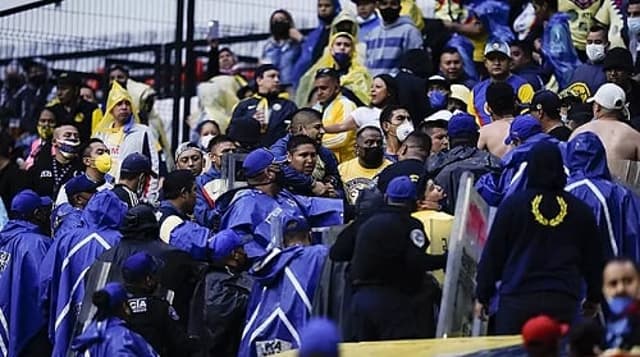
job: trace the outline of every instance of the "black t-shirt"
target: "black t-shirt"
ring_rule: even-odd
[[[51,144],[46,144],[41,150],[35,158],[33,166],[27,172],[29,182],[28,187],[32,189],[41,196],[48,196],[52,199],[55,200],[61,187],[70,179],[83,173],[84,167],[78,157],[69,162],[64,164],[58,162],[51,154]]]
[[[19,191],[23,189],[25,176],[26,172],[20,170],[15,162],[10,162],[9,164],[0,170],[0,196],[1,196],[7,212],[11,211],[10,210],[12,199]]]
[[[569,128],[563,125],[559,126],[548,132],[548,136],[549,135],[561,141],[568,141],[572,132]]]
[[[414,183],[417,183],[423,175],[425,171],[424,162],[416,159],[408,159],[393,164],[385,168],[378,176],[377,186],[381,193],[386,192],[386,189],[391,180],[400,176],[409,176]]]

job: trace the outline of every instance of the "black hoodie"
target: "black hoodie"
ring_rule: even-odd
[[[476,295],[479,301],[486,304],[495,292],[495,283],[501,280],[500,295],[519,295],[538,292],[559,292],[580,299],[583,279],[587,282],[587,299],[597,303],[600,299],[601,277],[603,257],[595,219],[589,207],[563,189],[566,182],[561,154],[556,145],[542,142],[533,147],[529,155],[527,189],[509,196],[499,207],[478,267]]]

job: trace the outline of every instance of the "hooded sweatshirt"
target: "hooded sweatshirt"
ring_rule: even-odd
[[[41,234],[39,228],[32,223],[21,220],[10,220],[0,233],[0,320],[0,355],[7,356],[18,356],[27,343],[46,323],[38,304],[38,268],[51,242],[50,238]]]
[[[478,266],[476,296],[481,303],[487,304],[496,291],[496,282],[501,281],[498,293],[502,296],[517,296],[540,292],[552,292],[565,294],[578,300],[582,298],[581,293],[584,279],[587,284],[587,299],[597,303],[600,299],[601,277],[603,258],[595,219],[590,207],[563,190],[566,180],[560,151],[554,143],[541,142],[533,147],[528,158],[529,167],[526,189],[512,194],[499,206]]]
[[[82,218],[87,223],[87,227],[75,231],[69,232],[69,236],[62,237],[66,243],[59,246],[55,256],[62,261],[53,260],[51,267],[42,267],[42,269],[49,269],[51,276],[59,280],[51,282],[51,306],[49,326],[49,337],[53,336],[54,346],[53,356],[65,356],[71,339],[77,313],[80,309],[84,295],[85,282],[84,278],[91,265],[101,253],[117,244],[122,236],[118,230],[127,211],[127,206],[111,191],[107,190],[95,194],[84,209]]]
[[[408,17],[401,16],[394,23],[386,25],[382,25],[372,30],[366,40],[367,49],[366,64],[372,76],[374,77],[379,74],[388,73],[399,67],[399,62],[402,55],[410,49],[419,48],[422,46],[423,42],[420,32]]]
[[[130,330],[126,325],[124,321],[116,317],[111,317],[101,321],[95,321],[90,324],[85,332],[74,340],[71,349],[81,355],[85,353],[93,357],[124,356],[132,356],[145,357],[158,355],[142,336]]]
[[[567,144],[566,159],[570,175],[565,189],[590,207],[594,213],[599,229],[603,249],[606,258],[612,258],[616,256],[625,256],[637,262],[640,258],[640,202],[635,194],[623,186],[614,182],[611,177],[607,164],[605,149],[598,136],[590,132],[586,132],[577,136]]]

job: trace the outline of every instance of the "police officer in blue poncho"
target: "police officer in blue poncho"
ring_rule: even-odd
[[[328,253],[328,248],[323,244],[311,245],[310,228],[306,220],[301,217],[284,217],[283,222],[283,234],[282,247],[273,248],[264,259],[252,267],[249,272],[255,281],[249,298],[246,321],[241,340],[238,355],[242,357],[261,356],[301,347],[300,331],[311,316],[313,298],[320,283],[320,278]]]
[[[566,153],[566,164],[570,173],[567,182],[566,190],[584,202],[592,208],[598,225],[606,258],[612,258],[616,256],[622,256],[630,258],[636,262],[640,260],[640,202],[635,194],[623,186],[613,181],[607,165],[605,148],[598,136],[590,132],[585,132],[578,135],[568,143]]]
[[[127,304],[127,293],[121,283],[107,283],[103,289],[95,293],[92,297],[93,303],[98,309],[93,322],[89,325],[85,332],[74,340],[72,346],[73,356],[107,357],[112,356],[132,356],[145,357],[158,355],[143,337],[129,329],[124,320],[131,310]]]
[[[84,223],[82,220],[82,211],[90,199],[97,191],[99,184],[92,181],[84,174],[73,177],[65,185],[65,190],[68,200],[55,208],[52,215],[54,234],[58,236],[64,234],[68,231],[82,227]]]
[[[38,306],[38,267],[44,256],[50,244],[51,239],[43,233],[48,229],[49,209],[52,201],[47,197],[41,197],[31,190],[23,190],[13,198],[11,206],[11,219],[0,233],[0,322],[0,356],[16,356],[24,352],[46,354],[47,347],[46,338],[44,345],[40,343],[33,343],[27,348],[28,342],[45,327],[45,320]]]
[[[229,192],[231,199],[220,198],[221,229],[231,229],[241,236],[250,236],[250,241],[243,246],[250,260],[262,257],[278,244],[273,237],[275,237],[276,222],[284,216],[293,217],[303,217],[308,221],[310,226],[327,226],[341,224],[342,220],[343,205],[341,200],[324,198],[313,198],[297,196],[284,189],[284,174],[280,166],[282,163],[268,149],[260,148],[249,153],[243,163],[243,170],[250,188]]]
[[[498,206],[502,200],[514,192],[521,190],[526,186],[527,176],[527,159],[530,150],[536,143],[543,142],[550,142],[557,145],[559,142],[554,138],[543,132],[540,122],[530,114],[517,116],[511,124],[509,135],[505,140],[505,145],[512,145],[515,147],[503,157],[501,163],[502,169],[497,173],[488,173],[480,177],[475,186],[479,193],[490,206]]]
[[[127,211],[127,205],[123,202],[112,191],[106,190],[93,195],[83,212],[82,218],[86,223],[86,227],[81,229],[72,231],[59,238],[61,241],[50,265],[41,265],[40,282],[49,282],[50,287],[47,295],[41,297],[41,305],[49,312],[49,338],[53,341],[54,347],[53,356],[65,356],[69,346],[74,325],[84,296],[85,276],[90,267],[102,253],[116,245],[120,240],[121,234],[118,230]]]

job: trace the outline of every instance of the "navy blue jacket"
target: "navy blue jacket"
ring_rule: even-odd
[[[272,97],[267,97],[269,110],[269,121],[266,133],[260,135],[259,137],[253,138],[252,142],[259,142],[261,146],[268,147],[287,134],[287,125],[286,121],[290,120],[291,115],[297,110],[296,104],[289,100],[274,96]],[[239,102],[233,112],[228,131],[233,131],[232,127],[237,124],[237,121],[256,121],[253,117],[258,108],[258,104],[265,98],[257,94]]]
[[[319,159],[325,164],[325,180],[322,182],[331,182],[341,194],[340,197],[344,197],[344,193],[338,169],[338,163],[332,151],[321,145],[317,146]],[[299,172],[287,165],[283,167],[287,186],[291,188],[292,192],[303,195],[311,195],[312,186],[314,181],[312,177]],[[287,134],[272,145],[270,149],[274,155],[280,159],[286,159],[287,155],[287,145],[292,136],[291,134]]]

